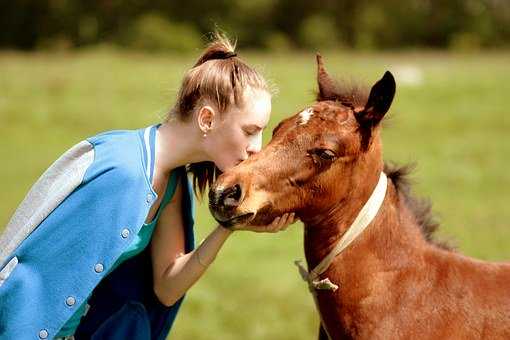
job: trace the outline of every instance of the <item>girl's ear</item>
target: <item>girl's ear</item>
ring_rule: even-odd
[[[198,126],[203,133],[207,133],[209,130],[213,128],[215,119],[216,117],[216,113],[214,109],[210,106],[206,105],[201,107],[198,112],[197,117]]]

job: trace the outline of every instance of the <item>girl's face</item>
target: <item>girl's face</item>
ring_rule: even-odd
[[[267,91],[258,89],[247,88],[244,93],[244,105],[241,107],[231,106],[227,111],[222,114],[215,113],[212,119],[211,128],[204,139],[204,146],[210,160],[214,162],[221,171],[225,171],[235,166],[252,154],[259,152],[262,146],[262,133],[269,121],[271,109],[271,96]]]

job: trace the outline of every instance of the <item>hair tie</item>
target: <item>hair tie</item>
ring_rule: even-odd
[[[221,51],[215,51],[210,55],[208,59],[210,60],[219,59],[228,59],[236,56],[238,55],[234,52],[227,51],[229,52]]]
[[[236,57],[237,55],[237,53],[233,52],[227,52],[226,54],[225,52],[224,59],[233,58],[231,57]]]
[[[222,50],[218,51],[217,49],[216,51],[212,51],[208,52],[204,55],[195,63],[194,67],[198,66],[210,60],[222,60],[231,58],[237,56],[237,53],[229,51],[226,52]]]

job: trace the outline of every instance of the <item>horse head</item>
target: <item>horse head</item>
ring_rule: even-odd
[[[320,217],[325,218],[339,205],[350,199],[353,191],[372,190],[383,168],[380,134],[380,122],[389,109],[395,93],[395,80],[390,72],[386,72],[382,78],[373,85],[369,92],[363,89],[354,87],[344,87],[329,76],[324,67],[321,56],[317,54],[317,71],[318,90],[316,102],[284,120],[274,129],[272,139],[265,148],[242,163],[221,175],[209,191],[209,208],[216,219],[225,226],[232,226],[242,223],[254,225],[264,225],[270,223],[275,217],[287,212],[294,212],[303,222]]]

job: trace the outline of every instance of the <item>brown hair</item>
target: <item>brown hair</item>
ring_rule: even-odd
[[[215,106],[220,114],[224,112],[233,104],[240,106],[243,102],[243,92],[248,86],[259,89],[270,91],[264,78],[254,69],[242,61],[235,52],[235,47],[225,35],[215,32],[213,38],[192,68],[186,72],[179,90],[176,103],[165,119],[167,122],[172,116],[184,121],[192,117],[194,111],[200,104],[207,102]],[[201,197],[207,186],[213,183],[216,178],[221,172],[212,161],[192,163],[186,166],[188,172],[192,174],[194,191],[197,197]]]

